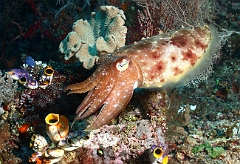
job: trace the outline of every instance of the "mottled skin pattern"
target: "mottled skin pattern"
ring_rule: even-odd
[[[102,63],[92,75],[88,79],[83,82],[71,85],[69,85],[65,90],[71,90],[68,94],[77,93],[83,93],[89,91],[87,95],[76,111],[77,116],[74,121],[87,117],[96,112],[100,108],[102,109],[92,124],[86,129],[91,130],[96,129],[108,123],[122,111],[131,99],[133,92],[136,87],[161,87],[170,83],[176,83],[182,80],[189,72],[193,68],[198,65],[202,58],[206,57],[206,51],[208,50],[211,40],[211,33],[208,26],[204,26],[202,27],[197,27],[193,29],[183,29],[173,33],[160,35],[145,39],[135,44],[123,47],[111,55],[107,55],[101,62]]]
[[[160,35],[155,36],[148,39],[143,40],[139,43],[128,47],[130,48],[124,48],[119,50],[114,54],[119,56],[124,55],[129,57],[133,60],[137,61],[142,71],[143,79],[143,87],[161,87],[167,83],[173,83],[179,81],[180,77],[189,72],[189,68],[193,67],[197,61],[199,61],[204,55],[208,47],[211,35],[209,29],[205,27],[196,27],[195,29],[191,30],[182,29],[181,31],[173,33]]]
[[[90,91],[85,98],[78,108],[76,112],[78,115],[74,121],[87,117],[92,114],[98,109],[102,106],[101,111],[92,125],[88,128],[89,130],[98,128],[107,123],[117,116],[125,107],[131,99],[133,92],[137,85],[142,83],[142,79],[141,74],[137,74],[141,71],[137,64],[129,58],[125,56],[120,57],[111,55],[106,57],[103,64],[99,66],[97,70],[88,79],[83,82],[71,85],[66,88],[66,90],[70,89],[69,94],[76,93],[82,93]],[[121,63],[126,64],[126,71],[124,67],[123,69],[116,67],[117,63]]]

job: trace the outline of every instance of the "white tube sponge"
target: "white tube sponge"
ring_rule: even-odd
[[[125,22],[125,16],[123,11],[113,6],[101,6],[100,11],[96,13],[94,12],[92,13],[92,17],[90,21],[85,20],[81,19],[77,21],[73,24],[72,30],[62,42],[60,43],[59,48],[60,52],[65,54],[65,60],[67,60],[73,56],[77,58],[83,63],[83,67],[87,69],[91,69],[98,60],[101,54],[112,53],[117,49],[125,45],[125,40],[128,27],[124,26]]]

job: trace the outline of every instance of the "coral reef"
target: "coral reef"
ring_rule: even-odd
[[[46,63],[42,63],[42,61],[35,61],[30,57],[32,56],[28,56],[26,59],[26,63],[24,64],[23,65],[22,69],[12,69],[6,73],[9,75],[7,76],[15,80],[18,80],[19,83],[26,87],[30,89],[35,89],[39,87],[40,88],[46,89],[47,86],[51,84],[53,78],[54,70],[51,66],[47,66]]]
[[[136,112],[129,110],[121,116],[117,125],[106,125],[96,130],[90,132],[79,130],[74,131],[77,128],[86,126],[86,119],[82,122],[76,123],[72,129],[73,131],[66,137],[58,142],[56,147],[52,148],[51,144],[47,144],[45,139],[41,136],[35,135],[37,137],[33,137],[33,143],[31,144],[36,152],[32,154],[31,160],[36,161],[38,160],[47,161],[61,160],[64,161],[82,163],[96,164],[99,163],[116,163],[137,162],[141,156],[146,155],[144,158],[145,163],[150,161],[148,154],[152,146],[157,145],[161,148],[163,152],[159,160],[162,160],[162,156],[167,156],[168,152],[168,148],[167,144],[165,140],[164,134],[161,128],[161,121],[160,117],[164,117],[164,115],[153,116],[155,118],[141,119],[133,119],[131,118],[136,117],[138,112]],[[46,155],[45,151],[50,152],[54,154],[55,152],[64,151],[61,157],[52,155],[50,158]],[[33,146],[39,143],[35,140],[41,140],[40,145],[38,146]],[[141,112],[144,114],[140,117],[145,117],[145,112]],[[35,149],[39,147],[41,149]],[[54,140],[51,141],[56,143]],[[73,152],[71,151],[76,150]]]
[[[22,162],[22,160],[14,155],[12,151],[19,147],[14,143],[15,141],[14,137],[10,132],[10,128],[8,123],[6,122],[2,124],[0,124],[0,137],[1,135],[0,144],[0,163],[6,164],[5,163],[13,164],[20,163]]]
[[[67,76],[63,75],[57,71],[55,71],[53,75],[54,78],[53,79],[51,85],[49,85],[46,89],[42,89],[40,88],[35,91],[37,93],[33,101],[34,106],[39,109],[46,109],[54,104],[56,104],[57,100],[63,97],[63,90],[65,86],[64,82],[66,82],[66,77]]]
[[[52,67],[41,61],[35,61],[29,56],[27,56],[26,61],[28,61],[23,64],[22,69],[12,69],[7,72],[7,77],[8,76],[10,80],[15,80],[27,88],[21,90],[21,93],[15,96],[17,98],[15,104],[17,109],[25,115],[28,111],[32,111],[36,108],[41,109],[45,109],[47,105],[52,104],[58,98],[60,98],[61,93],[63,93],[64,86],[63,82],[66,82],[66,77],[53,69]],[[7,91],[10,89],[6,89],[2,91]],[[12,100],[10,97],[8,100]],[[31,62],[32,66],[29,65]],[[14,95],[14,92],[11,93]],[[11,94],[8,95],[11,96]]]
[[[7,77],[7,74],[3,74],[0,70],[0,108],[2,108],[2,104],[7,105],[14,100],[14,95],[15,97],[17,86],[18,88],[17,82],[14,82],[14,80],[10,78]]]
[[[236,91],[236,87],[239,88],[239,59],[234,58],[232,59],[226,59],[221,62],[221,67],[216,67],[215,72],[212,77],[206,81],[201,83],[198,87],[192,87],[184,88],[180,87],[168,92],[171,104],[167,114],[167,125],[168,129],[165,135],[169,142],[168,142],[170,151],[169,156],[171,163],[195,163],[193,162],[202,163],[240,163],[239,154],[240,125],[239,120],[240,116],[239,95]],[[227,98],[219,97],[215,91],[219,86],[227,88]],[[191,106],[196,106],[195,110],[191,110]],[[224,56],[224,58],[229,58],[229,56]],[[236,86],[232,84],[236,82]],[[192,104],[190,105],[184,105],[186,104]],[[186,121],[190,119],[192,121]]]
[[[65,54],[65,60],[67,60],[74,56],[80,60],[83,64],[83,67],[87,69],[91,69],[95,64],[98,60],[99,56],[104,53],[104,54],[113,52],[117,49],[125,45],[125,40],[127,29],[124,25],[125,21],[125,17],[123,11],[113,6],[101,6],[100,11],[96,13],[94,11],[92,14],[92,18],[90,22],[86,20],[81,19],[77,21],[73,24],[72,30],[62,42],[60,43],[59,48],[60,52]]]

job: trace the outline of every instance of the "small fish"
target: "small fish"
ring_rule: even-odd
[[[155,145],[153,145],[150,150],[149,156],[150,162],[152,164],[159,164],[157,163],[167,164],[168,162],[168,156],[164,154],[164,151],[162,147]]]
[[[27,71],[20,69],[14,69],[16,68],[12,69],[11,70],[7,72],[8,77],[14,79],[14,80],[18,80],[23,77],[28,78],[29,77],[29,73]]]

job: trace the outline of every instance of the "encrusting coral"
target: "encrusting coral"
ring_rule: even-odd
[[[123,11],[113,6],[101,6],[98,13],[93,12],[92,15],[91,21],[81,19],[77,21],[73,24],[72,30],[62,42],[60,43],[59,48],[60,52],[65,54],[65,60],[67,60],[73,56],[77,58],[83,63],[83,67],[87,69],[91,69],[99,59],[100,54],[107,53],[112,53],[117,49],[125,45],[125,39],[128,27],[124,26],[125,22],[125,16]]]
[[[167,158],[168,151],[168,147],[165,138],[158,121],[152,121],[144,119],[142,120],[129,121],[127,118],[123,118],[121,122],[117,125],[104,126],[96,130],[90,131],[77,130],[71,133],[56,144],[54,148],[50,146],[52,144],[48,144],[46,140],[43,136],[37,134],[33,135],[30,145],[35,152],[30,159],[31,162],[35,162],[39,161],[43,162],[55,163],[61,160],[76,163],[86,163],[90,164],[103,163],[124,163],[128,161],[133,161],[138,160],[139,156],[146,156],[144,160],[149,163],[149,156],[151,152],[151,148],[155,145],[163,150],[160,156],[153,160],[156,161],[162,161],[164,157]],[[134,115],[134,111],[130,111],[127,115]],[[126,119],[128,120],[128,124],[124,124],[125,120]],[[83,149],[84,153],[80,153]]]

